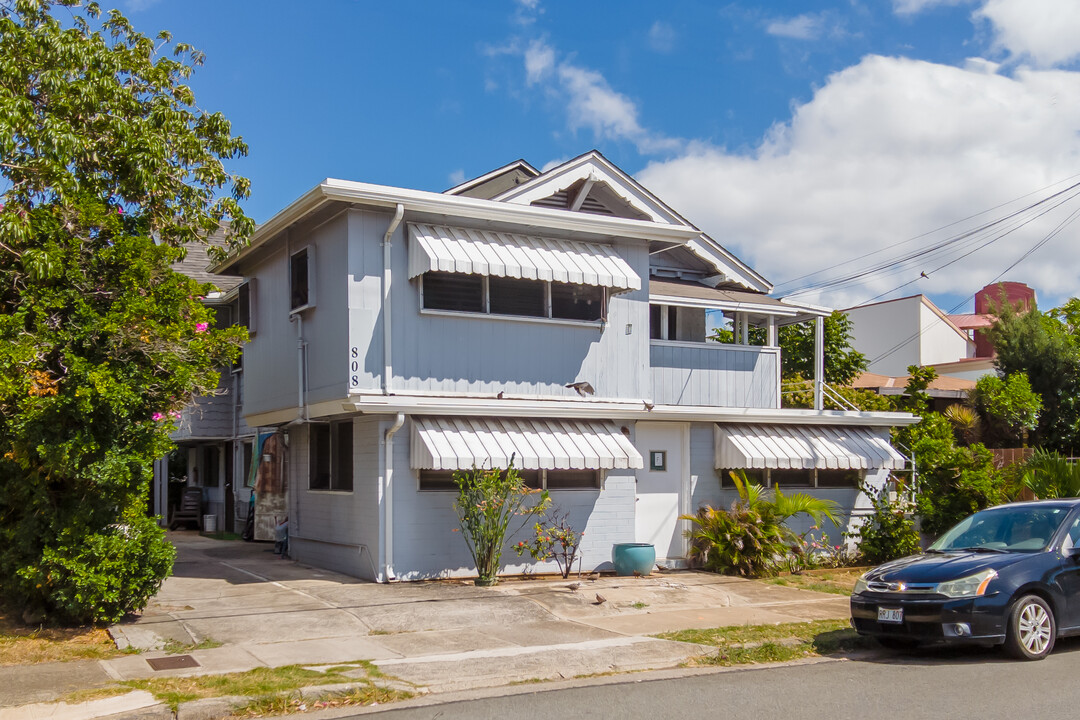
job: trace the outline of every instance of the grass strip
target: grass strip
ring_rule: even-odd
[[[301,713],[339,707],[358,706],[367,706],[394,702],[411,698],[413,694],[408,692],[379,687],[369,684],[364,687],[341,693],[332,693],[316,699],[306,699],[283,695],[260,698],[234,710],[230,718],[253,718],[274,715]]]
[[[832,655],[872,646],[872,642],[857,635],[846,620],[826,620],[809,622],[772,625],[736,626],[678,631],[655,635],[659,638],[716,647],[716,653],[697,658],[692,664],[699,666],[715,665],[726,666],[790,661],[804,658]]]

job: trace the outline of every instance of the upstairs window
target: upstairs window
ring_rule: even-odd
[[[314,249],[310,246],[291,255],[289,264],[290,280],[290,310],[295,311],[301,310],[315,305],[314,288]]]
[[[236,324],[246,328],[250,335],[254,335],[256,330],[255,317],[257,280],[253,278],[246,281],[238,287],[236,307]]]
[[[601,487],[601,470],[518,470],[526,488],[537,490],[597,489]],[[448,491],[457,492],[458,487],[453,478],[454,471],[444,470],[419,470],[419,490],[424,491]]]
[[[607,291],[603,287],[544,281],[457,273],[427,272],[422,277],[423,309],[528,317],[588,321],[600,321],[606,318]]]

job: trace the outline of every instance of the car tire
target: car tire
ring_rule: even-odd
[[[896,651],[914,651],[919,645],[918,641],[906,638],[884,637],[878,636],[875,640],[884,648]]]
[[[1049,604],[1037,595],[1027,595],[1016,600],[1010,608],[1004,648],[1009,655],[1021,660],[1041,660],[1050,654],[1055,643],[1057,630],[1055,618]]]

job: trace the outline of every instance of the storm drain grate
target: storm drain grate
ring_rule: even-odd
[[[181,655],[177,656],[149,659],[146,661],[154,671],[169,670],[200,667],[200,665],[191,655]]]

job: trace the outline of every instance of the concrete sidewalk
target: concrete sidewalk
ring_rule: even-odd
[[[17,717],[92,717],[102,715],[90,706],[70,714],[58,705],[26,705],[55,700],[74,689],[98,687],[120,680],[176,675],[213,674],[292,664],[315,665],[370,660],[386,674],[415,685],[420,692],[455,690],[602,673],[674,667],[703,652],[698,646],[652,638],[652,634],[690,628],[789,622],[848,617],[847,598],[687,570],[644,577],[507,580],[494,588],[478,588],[466,580],[378,585],[275,558],[267,545],[216,541],[190,533],[171,534],[179,553],[174,573],[138,620],[111,628],[119,646],[133,646],[142,652],[103,661],[23,667],[0,667],[0,720]],[[188,652],[198,667],[155,671],[147,661],[169,655],[162,649],[169,643],[205,647]]]

